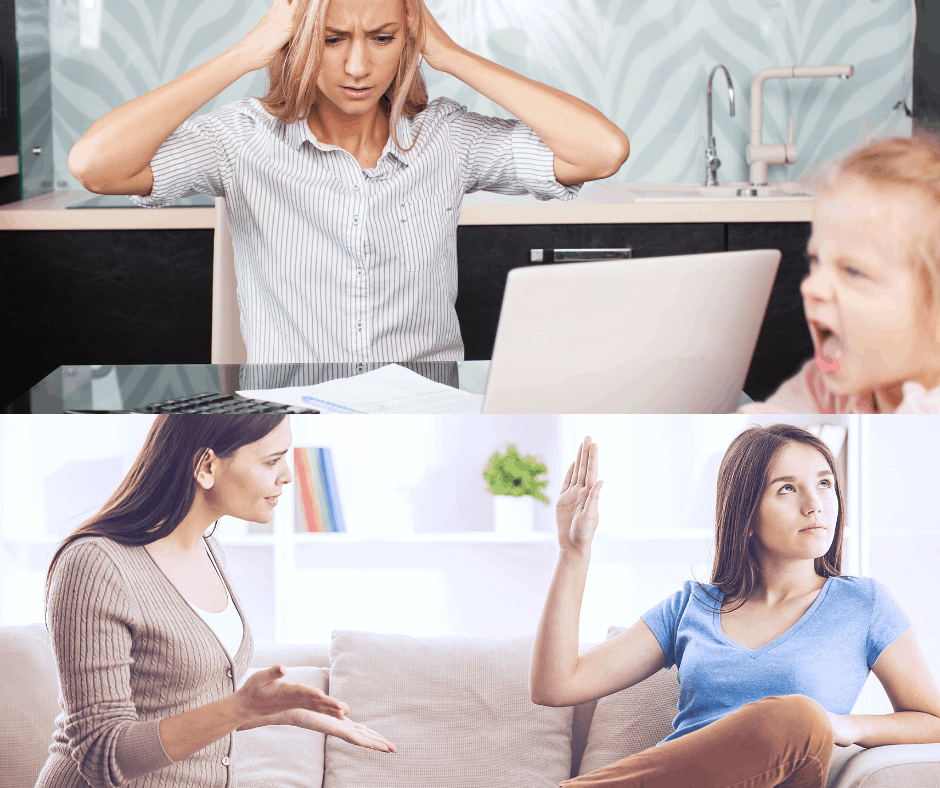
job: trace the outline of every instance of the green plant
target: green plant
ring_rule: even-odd
[[[491,494],[518,497],[529,495],[544,503],[549,503],[549,499],[541,490],[549,483],[536,477],[547,472],[547,466],[532,456],[522,457],[514,445],[510,444],[504,454],[496,452],[489,458],[486,469],[482,472]]]

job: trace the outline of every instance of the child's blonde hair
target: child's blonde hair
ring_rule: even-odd
[[[819,184],[820,191],[828,191],[848,179],[861,178],[875,186],[901,187],[915,191],[924,203],[923,230],[913,228],[905,246],[908,262],[921,282],[919,312],[936,341],[940,345],[940,144],[935,140],[922,137],[885,139],[869,144],[852,152],[839,162],[837,170]]]
[[[325,19],[330,0],[294,0],[299,4],[296,26],[289,41],[267,67],[269,83],[268,94],[259,101],[269,113],[286,124],[307,119],[316,102],[317,83],[324,46]],[[397,0],[404,3],[406,17],[403,29],[405,40],[396,76],[380,101],[389,113],[391,138],[399,150],[404,150],[397,136],[397,124],[399,116],[413,117],[426,108],[428,99],[426,83],[419,69],[419,64],[425,33],[423,0]],[[415,139],[407,150],[411,150],[419,137],[416,133]]]

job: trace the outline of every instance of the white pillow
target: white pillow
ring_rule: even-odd
[[[233,749],[237,779],[239,788],[322,788],[325,734],[292,726],[276,725],[236,732]],[[329,669],[320,667],[288,667],[284,680],[313,687],[327,693]],[[246,670],[245,678],[254,673],[257,669]]]
[[[339,630],[332,635],[330,684],[332,696],[350,705],[350,718],[377,731],[396,746],[396,755],[356,747],[334,737],[327,737],[324,788],[451,788],[455,786],[486,786],[490,788],[554,788],[570,777],[572,708],[538,707],[528,699],[528,677],[533,637],[494,641],[453,638],[416,638]]]
[[[679,690],[677,669],[673,667],[668,670],[661,670],[639,684],[600,699],[594,713],[579,771],[580,776],[591,772],[655,745],[673,732],[672,721],[677,713]],[[609,627],[607,641],[626,630],[622,627]]]

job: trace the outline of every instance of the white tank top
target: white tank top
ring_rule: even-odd
[[[207,552],[225,588],[227,601],[226,606],[222,611],[215,613],[206,611],[193,605],[188,599],[186,601],[214,632],[230,656],[234,656],[240,646],[244,632],[243,623],[233,602],[216,563],[207,547]]]

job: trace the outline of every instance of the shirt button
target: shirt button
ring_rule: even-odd
[[[362,275],[363,274],[363,270],[364,269],[360,268],[356,270],[358,275]]]
[[[227,672],[227,676],[230,678],[233,678],[233,672],[230,668]]]
[[[353,220],[353,224],[356,225],[357,225],[359,220],[358,217],[359,216],[354,216]]]
[[[224,756],[221,760],[222,765],[223,765],[227,767],[230,765],[231,761],[229,757],[228,756]]]
[[[362,321],[357,321],[357,326],[361,331],[362,327]]]
[[[360,362],[357,366],[357,370],[358,372],[362,372],[363,370],[363,364],[361,363]]]

